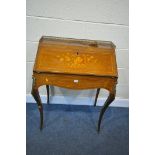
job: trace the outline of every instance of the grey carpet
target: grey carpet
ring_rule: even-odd
[[[27,115],[26,141],[26,145],[27,155],[128,155],[129,153],[129,119],[128,121],[129,115],[128,108],[109,107],[106,112],[102,121],[100,134],[97,133],[97,124],[99,113],[101,107],[86,106],[68,105],[60,105],[52,104],[48,105],[44,104],[44,128],[41,132],[39,129],[39,114],[38,109],[36,104],[32,103],[27,103]]]

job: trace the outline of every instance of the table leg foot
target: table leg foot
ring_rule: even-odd
[[[40,97],[38,90],[39,89],[32,89],[32,92],[31,93],[37,103],[40,114],[40,130],[42,130],[43,126],[43,108]]]
[[[47,95],[47,104],[49,104],[49,85],[46,85]]]
[[[94,105],[95,108],[97,101],[100,90],[100,88],[98,88],[96,94]]]
[[[100,128],[101,122],[103,115],[110,104],[115,98],[115,95],[116,91],[112,92],[111,91],[106,101],[105,102],[105,103],[100,112],[100,114],[98,122],[98,130],[97,128],[98,134],[100,132]]]

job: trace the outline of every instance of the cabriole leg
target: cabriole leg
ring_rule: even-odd
[[[99,133],[100,129],[101,122],[103,115],[108,107],[112,102],[115,98],[116,90],[115,90],[111,92],[110,92],[108,97],[106,101],[105,102],[105,103],[100,112],[100,114],[98,122],[98,131]]]
[[[32,89],[31,95],[32,94],[34,98],[37,103],[40,114],[40,130],[42,130],[43,126],[43,108],[40,97],[38,90],[39,89]]]
[[[43,126],[43,107],[41,101],[41,99],[39,93],[38,88],[35,87],[35,82],[33,78],[33,82],[32,89],[31,93],[37,103],[40,114],[40,130],[42,130]]]

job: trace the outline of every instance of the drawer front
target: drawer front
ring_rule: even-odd
[[[107,77],[91,76],[77,75],[73,75],[55,74],[34,74],[35,79],[36,87],[38,87],[42,85],[50,85],[62,87],[72,89],[87,89],[100,88],[104,88],[110,91],[110,89],[111,91],[116,83],[116,78]]]

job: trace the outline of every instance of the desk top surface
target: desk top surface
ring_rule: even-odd
[[[117,77],[118,73],[117,72],[117,68],[115,52],[115,46],[112,42],[104,41],[88,40],[72,39],[53,37],[42,37],[39,42],[38,50],[33,71],[35,72],[42,73],[58,73],[71,74],[86,75],[107,76],[112,76]]]

